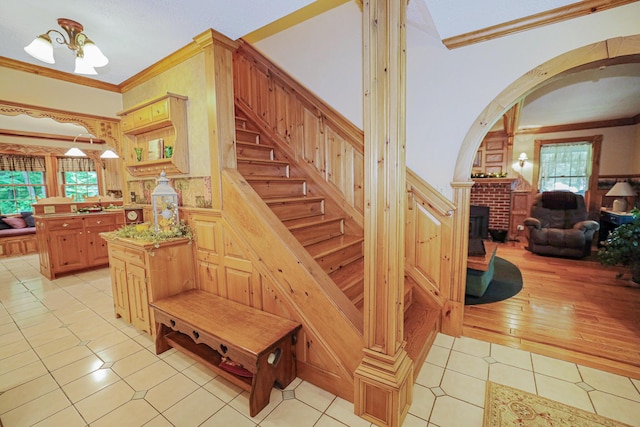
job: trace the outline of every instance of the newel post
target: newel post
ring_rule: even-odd
[[[412,400],[413,376],[413,362],[405,351],[403,313],[405,211],[406,193],[405,135],[406,19],[406,0],[370,0],[363,2],[364,103],[365,175],[365,254],[364,358],[354,373],[355,391],[354,402],[356,414],[378,425],[401,426]]]
[[[212,209],[222,209],[222,200],[221,173],[224,168],[236,168],[235,145],[235,113],[233,81],[233,52],[238,48],[238,43],[215,31],[210,29],[193,38],[204,52],[205,85],[208,134],[209,138],[212,202]]]

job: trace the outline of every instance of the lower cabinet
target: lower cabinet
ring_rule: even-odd
[[[38,215],[34,216],[36,223],[36,236],[38,244],[38,252],[40,260],[40,273],[50,279],[55,279],[58,274],[70,272],[98,266],[106,266],[109,262],[107,245],[105,241],[99,237],[99,233],[112,231],[121,227],[124,223],[123,211],[82,214]]]
[[[108,244],[108,249],[114,304],[115,317],[120,317],[138,329],[155,337],[155,320],[149,308],[149,303],[159,299],[174,295],[195,288],[195,269],[191,241],[185,238],[166,241],[158,244],[116,237],[109,233],[104,233],[100,235]]]

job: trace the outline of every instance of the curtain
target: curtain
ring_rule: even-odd
[[[540,151],[540,172],[538,186],[541,191],[565,190],[584,195],[585,191],[588,190],[589,180],[591,174],[592,158],[592,145],[588,142],[580,143],[556,144],[542,145]]]
[[[59,172],[82,172],[95,171],[95,165],[93,159],[80,157],[57,157],[58,167]]]
[[[0,154],[0,170],[5,171],[26,171],[45,172],[45,160],[43,157],[22,155]]]

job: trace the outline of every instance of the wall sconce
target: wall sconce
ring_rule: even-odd
[[[53,33],[55,37],[54,40],[58,43],[66,46],[75,53],[76,57],[74,72],[78,74],[96,75],[95,67],[101,67],[108,64],[108,59],[102,52],[83,32],[83,27],[79,22],[64,18],[59,18],[57,22],[62,28],[66,32],[66,36],[58,30],[49,30],[45,33],[38,36],[27,46],[24,49],[29,55],[43,62],[51,64],[55,63],[53,52],[52,40],[50,34]]]
[[[521,169],[522,170],[525,164],[526,160],[528,160],[527,154],[524,152],[523,152],[518,156],[519,165]]]
[[[629,183],[625,181],[621,181],[616,183],[606,194],[606,196],[610,196],[617,197],[613,203],[613,211],[618,212],[626,212],[627,206],[627,202],[626,197],[637,196],[633,189]]]

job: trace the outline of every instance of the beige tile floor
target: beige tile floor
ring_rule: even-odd
[[[353,405],[298,378],[284,391],[273,389],[268,407],[253,418],[249,418],[247,394],[173,349],[157,357],[151,340],[113,315],[111,286],[108,269],[94,270],[49,281],[39,274],[37,256],[0,259],[0,419],[4,427],[41,426],[149,426],[300,427],[371,426],[353,414]],[[491,380],[544,396],[636,426],[640,426],[640,381],[507,347],[471,339],[438,335],[414,388],[414,401],[404,426],[481,427],[486,380]]]

